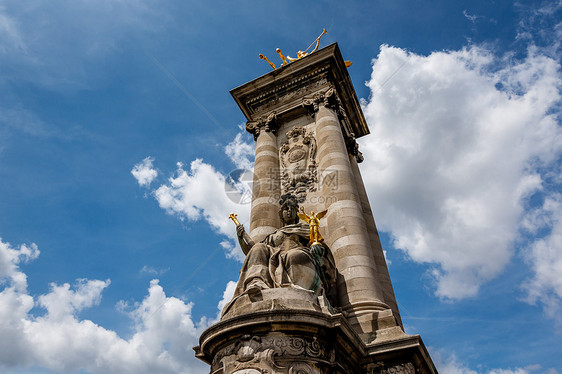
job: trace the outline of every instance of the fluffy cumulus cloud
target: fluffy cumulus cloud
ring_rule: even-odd
[[[135,165],[131,171],[132,174],[137,181],[140,186],[143,187],[149,186],[152,182],[158,175],[158,171],[153,167],[153,163],[154,159],[151,157],[146,157],[144,160]]]
[[[443,351],[432,351],[432,357],[439,373],[446,374],[477,374],[481,373],[494,374],[529,374],[536,372],[543,373],[543,372],[555,374],[558,372],[554,369],[547,371],[541,370],[541,365],[534,365],[523,368],[518,367],[505,369],[497,368],[486,370],[482,370],[476,371],[471,369],[463,363],[459,361],[455,354],[453,354]]]
[[[518,237],[526,200],[531,194],[541,191],[546,173],[553,171],[562,149],[562,133],[556,115],[561,99],[560,89],[562,81],[559,62],[542,54],[535,48],[530,48],[525,59],[517,61],[499,58],[485,48],[474,46],[457,51],[436,52],[424,57],[387,45],[381,47],[379,56],[373,61],[373,73],[367,84],[371,91],[371,97],[363,106],[373,134],[360,142],[367,162],[362,164],[362,170],[379,227],[392,235],[394,246],[404,251],[416,262],[433,264],[431,273],[436,283],[436,294],[445,298],[457,299],[476,295],[481,284],[498,275],[513,255],[514,242]],[[538,243],[531,252],[561,258],[560,253],[550,254]],[[537,283],[554,290],[551,277]],[[557,253],[556,238],[551,237],[552,243],[543,243]],[[531,253],[531,261],[540,271],[538,263]]]
[[[4,243],[0,237],[0,285],[7,283],[17,291],[21,292],[25,292],[27,287],[27,276],[19,270],[19,264],[24,263],[37,258],[40,253],[36,244],[22,245],[17,249],[13,248],[9,243]]]
[[[543,304],[546,314],[555,320],[558,324],[562,325],[562,203],[562,195],[554,194],[550,197],[546,198],[542,206],[530,212],[525,220],[525,228],[534,234],[541,230],[546,230],[548,234],[534,242],[532,246],[525,251],[524,255],[534,271],[534,276],[522,285],[527,294],[526,301],[532,304],[539,302]]]
[[[74,286],[52,284],[49,292],[36,298],[28,294],[26,276],[19,267],[22,262],[35,258],[40,254],[35,245],[14,249],[9,244],[0,241],[0,280],[4,286],[0,295],[0,371],[4,372],[34,366],[57,372],[124,373],[204,373],[208,370],[204,364],[195,358],[191,347],[196,345],[198,336],[208,324],[205,318],[195,324],[190,313],[194,305],[173,297],[168,297],[156,279],[151,281],[147,295],[142,301],[131,306],[121,301],[120,309],[125,311],[132,320],[133,335],[128,339],[122,338],[115,332],[98,325],[91,320],[81,319],[79,315],[82,310],[98,305],[102,298],[102,291],[110,285],[110,281],[79,279]],[[44,310],[42,314],[36,310]]]
[[[201,159],[195,159],[187,168],[183,163],[178,163],[176,172],[168,181],[151,191],[161,207],[170,214],[176,215],[181,219],[192,221],[205,220],[215,230],[231,240],[224,240],[217,244],[224,248],[228,256],[242,261],[244,257],[236,243],[236,236],[234,227],[228,218],[231,212],[237,213],[239,221],[243,223],[248,223],[251,199],[246,199],[247,195],[251,193],[252,170],[253,161],[254,145],[243,140],[242,135],[238,134],[233,141],[226,145],[225,152],[233,163],[239,170],[229,175],[223,173]],[[133,168],[132,173],[141,185],[148,186],[150,183],[142,184],[135,173],[144,170],[153,170],[152,159],[148,157]],[[151,164],[145,165],[148,160]]]
[[[225,148],[225,152],[235,165],[240,169],[253,170],[253,165],[252,160],[254,155],[255,149],[255,145],[244,141],[242,133],[238,133],[233,141],[228,144]]]
[[[223,308],[227,305],[226,304],[232,300],[236,288],[237,282],[232,281],[228,281],[227,285],[223,294],[223,298],[221,300],[218,304],[219,313],[222,312]]]

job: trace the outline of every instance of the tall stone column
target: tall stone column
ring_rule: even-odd
[[[275,112],[256,122],[248,122],[246,129],[253,134],[256,142],[253,184],[253,191],[250,221],[250,235],[257,243],[275,230],[280,227],[279,208],[280,187],[279,172],[279,161],[276,132],[279,126],[276,119]]]
[[[342,276],[338,281],[338,295],[341,307],[352,316],[352,323],[364,336],[374,332],[376,325],[373,321],[378,311],[388,309],[388,305],[384,303],[384,294],[379,285],[377,274],[377,263],[371,248],[371,242],[363,213],[362,202],[357,187],[336,107],[329,102],[336,99],[334,89],[329,89],[324,95],[324,100],[319,103],[315,118],[318,147],[318,164],[320,175],[320,181],[329,182],[332,186],[320,185],[321,191],[333,199],[324,199],[330,202],[327,215],[327,225],[330,229],[328,244],[332,251],[338,271]]]
[[[383,300],[391,309],[395,318],[397,323],[402,327],[402,323],[391,281],[383,250],[374,218],[372,213],[364,184],[360,172],[358,164],[355,157],[351,157],[350,161],[361,203],[363,215],[367,227],[371,248],[376,265],[378,285],[380,286],[383,292]]]

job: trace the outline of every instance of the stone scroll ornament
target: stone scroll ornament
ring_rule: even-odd
[[[272,374],[282,373],[287,374],[315,374],[319,372],[313,368],[315,364],[310,364],[306,362],[319,360],[324,361],[329,359],[329,351],[315,338],[292,337],[281,334],[275,334],[263,337],[247,335],[242,336],[239,340],[218,352],[212,363],[212,372],[216,372],[222,368],[222,373],[245,374],[263,373]]]
[[[296,127],[292,128],[287,134],[287,140],[280,148],[280,160],[282,168],[281,177],[282,186],[285,194],[291,194],[295,195],[300,203],[304,202],[308,192],[316,191],[317,175],[317,164],[315,160],[316,150],[316,141],[314,137],[302,127]]]

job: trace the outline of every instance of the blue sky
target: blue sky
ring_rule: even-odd
[[[192,347],[232,293],[243,255],[234,245],[234,227],[226,216],[235,210],[247,224],[249,206],[236,204],[224,193],[224,179],[232,170],[251,166],[254,140],[241,129],[245,120],[228,91],[271,70],[257,55],[262,52],[277,64],[276,47],[292,57],[326,29],[320,47],[337,42],[345,59],[354,61],[349,71],[372,133],[359,141],[366,161],[360,165],[389,262],[389,269],[407,333],[421,335],[441,373],[562,373],[562,288],[561,69],[562,3],[554,1],[370,1],[346,3],[333,1],[234,2],[150,1],[18,1],[0,0],[0,311],[0,371],[8,373],[204,373],[206,368],[193,357]]]

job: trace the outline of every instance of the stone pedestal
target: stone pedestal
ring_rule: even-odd
[[[262,295],[257,295],[254,301],[255,311],[251,312],[246,311],[222,320],[204,332],[200,339],[200,346],[195,347],[197,357],[210,364],[210,374],[353,374],[357,373],[372,374],[426,374],[437,373],[419,336],[411,336],[404,334],[400,328],[396,326],[380,330],[375,340],[367,345],[359,337],[344,315],[336,312],[330,313],[320,300],[307,291],[294,289],[284,289],[279,296],[284,298],[276,300],[274,296],[276,290],[268,290]]]

